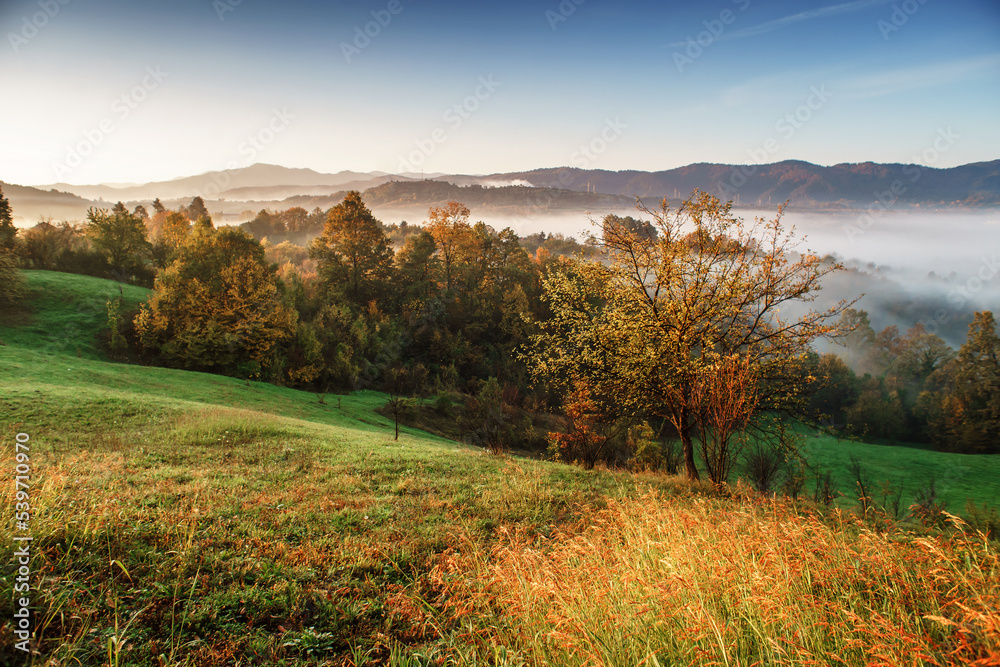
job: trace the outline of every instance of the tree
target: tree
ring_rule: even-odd
[[[870,318],[867,311],[853,308],[846,308],[842,314],[839,323],[840,333],[837,342],[845,348],[844,355],[847,363],[851,368],[860,373],[869,372],[876,372],[882,368],[876,368],[875,358],[876,354],[876,335],[871,325]]]
[[[14,250],[17,231],[12,218],[12,210],[8,199],[3,194],[1,185],[0,188],[0,251],[6,250],[11,252]]]
[[[579,462],[588,470],[593,469],[613,440],[620,436],[624,428],[624,422],[614,423],[614,417],[603,410],[600,402],[594,399],[587,381],[583,379],[576,379],[564,403],[564,411],[569,422],[566,433],[549,432],[550,451],[566,462]]]
[[[824,276],[842,267],[809,254],[793,256],[797,239],[781,225],[781,207],[773,220],[758,219],[751,225],[731,214],[731,205],[698,190],[674,214],[664,200],[657,211],[638,206],[652,221],[658,235],[639,234],[607,217],[600,225],[600,236],[592,240],[607,252],[608,263],[580,260],[562,262],[544,281],[544,296],[552,311],[552,318],[540,323],[527,358],[535,379],[562,389],[582,378],[621,415],[666,419],[681,442],[686,475],[698,480],[693,441],[717,438],[765,411],[796,409],[805,388],[794,367],[817,337],[834,333],[833,321],[849,304],[841,302],[830,309],[787,318],[780,312],[785,305],[814,299]],[[728,372],[741,367],[743,396],[729,396]],[[716,479],[725,472],[717,466],[709,475]]]
[[[198,221],[203,218],[210,219],[210,215],[202,197],[196,195],[191,202],[183,211],[192,222]]]
[[[7,307],[13,306],[23,298],[24,282],[21,273],[18,269],[14,251],[17,234],[17,230],[13,223],[11,207],[0,186],[0,306]]]
[[[266,260],[260,243],[239,230],[231,228],[214,229],[207,225],[198,225],[179,251],[177,259],[157,277],[154,290],[135,321],[141,344],[147,355],[157,357],[165,364],[189,369],[236,374],[247,377],[264,373],[276,376],[275,359],[279,345],[293,337],[297,315],[282,303],[273,269]]]
[[[962,451],[980,453],[1000,453],[1000,337],[997,333],[995,320],[991,311],[975,312],[973,321],[970,325],[967,340],[959,352],[954,383],[954,395],[961,404],[961,412],[964,418],[960,434],[960,446]]]
[[[699,406],[697,424],[699,428],[702,457],[710,480],[717,484],[727,481],[730,473],[742,449],[742,442],[738,445],[734,442],[739,436],[739,432],[749,424],[757,408],[760,390],[750,356],[735,354],[730,356],[720,357],[710,372],[703,373],[693,388],[694,404]]]
[[[387,404],[392,412],[395,426],[395,433],[394,440],[398,441],[399,433],[399,417],[408,404],[407,394],[411,393],[412,385],[408,370],[401,366],[393,366],[385,370],[383,381],[383,389],[390,396]]]
[[[925,381],[937,370],[949,363],[955,356],[954,350],[938,336],[927,332],[920,323],[911,328],[895,348],[889,368],[891,373],[918,387],[922,387]]]
[[[459,202],[450,201],[443,207],[429,208],[429,220],[426,226],[433,237],[441,257],[445,276],[445,290],[451,290],[457,264],[468,259],[469,248],[474,238],[472,228],[468,221],[470,210]]]
[[[150,251],[150,245],[147,239],[147,230],[143,220],[128,212],[119,201],[112,213],[102,209],[91,208],[88,212],[88,221],[86,233],[96,249],[105,255],[114,274],[120,279],[140,267]]]
[[[175,258],[179,250],[191,232],[192,225],[186,216],[178,212],[168,211],[161,213],[157,213],[155,217],[158,228],[155,239],[151,249],[151,255],[155,264],[160,268],[166,268]]]
[[[309,214],[304,208],[298,207],[294,207],[281,212],[280,217],[286,229],[289,234],[300,234],[308,231]]]
[[[404,303],[415,300],[427,300],[437,289],[441,263],[435,255],[437,249],[433,234],[424,230],[416,234],[408,236],[403,247],[396,255],[398,281],[401,288]]]
[[[321,273],[329,284],[342,286],[348,297],[356,304],[363,304],[375,298],[382,290],[391,274],[393,255],[388,239],[379,222],[363,202],[358,191],[350,191],[341,203],[331,209],[322,234],[311,245],[311,255],[318,260]]]
[[[464,420],[466,429],[469,433],[469,439],[472,444],[483,447],[490,453],[498,454],[508,449],[514,437],[513,408],[505,402],[503,390],[495,377],[490,377],[480,388],[475,397],[467,399]]]

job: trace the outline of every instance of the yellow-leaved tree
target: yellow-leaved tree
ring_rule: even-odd
[[[241,230],[227,227],[215,230],[208,221],[198,224],[177,249],[176,259],[157,277],[153,292],[135,321],[144,354],[166,365],[250,377],[268,375],[272,379],[280,371],[279,346],[294,336],[298,315],[281,301],[274,270],[266,260],[261,244]]]
[[[525,357],[536,380],[566,391],[584,381],[596,411],[623,419],[659,418],[669,424],[682,446],[685,471],[689,478],[699,479],[694,443],[700,443],[709,478],[718,483],[726,480],[734,458],[735,438],[756,416],[794,406],[803,388],[798,362],[816,338],[836,331],[834,319],[849,305],[843,301],[828,309],[787,316],[781,311],[793,302],[814,300],[823,277],[841,266],[798,250],[795,235],[781,224],[781,208],[774,219],[746,223],[713,195],[697,191],[675,212],[664,201],[658,209],[639,208],[649,219],[649,225],[623,224],[622,219],[607,215],[593,241],[606,251],[605,261],[574,260],[559,262],[544,280],[544,295],[553,316],[540,323]]]

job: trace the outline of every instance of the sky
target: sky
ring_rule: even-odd
[[[143,183],[262,163],[321,170],[484,174],[563,166],[616,170],[664,170],[699,162],[750,164],[798,159],[824,165],[848,162],[900,162],[945,167],[1000,158],[1000,3],[995,0],[711,0],[702,2],[577,0],[474,2],[415,0],[284,1],[234,0],[0,0],[0,181],[21,184]]]

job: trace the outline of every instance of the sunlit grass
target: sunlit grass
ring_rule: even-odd
[[[848,514],[827,522],[801,513],[785,502],[764,502],[751,497],[727,499],[698,496],[667,498],[653,491],[638,498],[614,501],[584,530],[556,533],[550,540],[511,532],[505,541],[485,552],[471,544],[442,559],[436,573],[455,614],[480,630],[470,634],[485,652],[492,643],[509,647],[528,664],[591,665],[713,664],[718,665],[934,664],[941,665],[995,664],[1000,655],[1000,558],[981,535],[961,533],[949,538],[874,533]]]

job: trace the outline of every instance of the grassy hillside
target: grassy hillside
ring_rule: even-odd
[[[373,412],[385,399],[373,391],[319,401],[313,394],[204,374],[106,363],[92,339],[106,299],[118,286],[107,281],[38,272],[29,275],[31,287],[45,292],[30,314],[0,330],[0,469],[8,471],[7,517],[15,515],[15,433],[28,433],[31,516],[27,530],[5,521],[0,539],[31,535],[32,656],[14,649],[15,569],[5,566],[0,577],[0,665],[310,665],[783,664],[863,664],[872,654],[893,665],[924,655],[926,664],[966,664],[1000,654],[1000,564],[996,549],[977,537],[879,533],[847,515],[819,516],[800,506],[654,478],[497,457],[407,428],[394,442],[389,421]],[[54,343],[47,331],[60,325],[59,314],[80,319]]]
[[[1000,503],[1000,456],[958,454],[934,451],[913,446],[896,446],[873,444],[838,438],[810,431],[805,438],[801,451],[807,461],[816,469],[830,471],[835,487],[845,494],[852,492],[855,483],[848,471],[852,456],[858,460],[867,474],[875,493],[881,495],[881,484],[887,481],[894,487],[902,487],[901,505],[904,510],[911,504],[918,489],[925,488],[933,481],[940,500],[946,503],[949,512],[962,514],[968,498],[979,505],[985,504],[996,508]],[[856,499],[844,497],[843,506],[854,506]]]
[[[0,312],[0,344],[91,359],[103,359],[96,345],[96,334],[103,327],[107,326],[107,301],[122,296],[124,310],[128,311],[147,298],[148,289],[87,276],[46,271],[24,271],[28,291],[25,307],[12,312]]]
[[[517,464],[405,427],[397,443],[388,420],[374,412],[386,399],[375,391],[319,400],[314,394],[211,375],[103,362],[93,338],[104,322],[106,298],[118,294],[117,284],[95,278],[29,271],[32,310],[0,329],[0,397],[3,470],[14,470],[14,433],[30,434],[31,518],[37,591],[33,593],[39,653],[33,663],[132,664],[230,664],[235,655],[296,663],[358,651],[380,660],[425,636],[391,605],[431,557],[449,547],[459,535],[488,537],[498,525],[515,523],[541,532],[572,514],[575,506],[622,492],[615,476],[544,463]],[[6,570],[0,585],[0,663],[15,656],[11,626],[13,577]],[[126,289],[126,301],[144,299],[144,290]],[[6,523],[4,540],[21,533]]]

